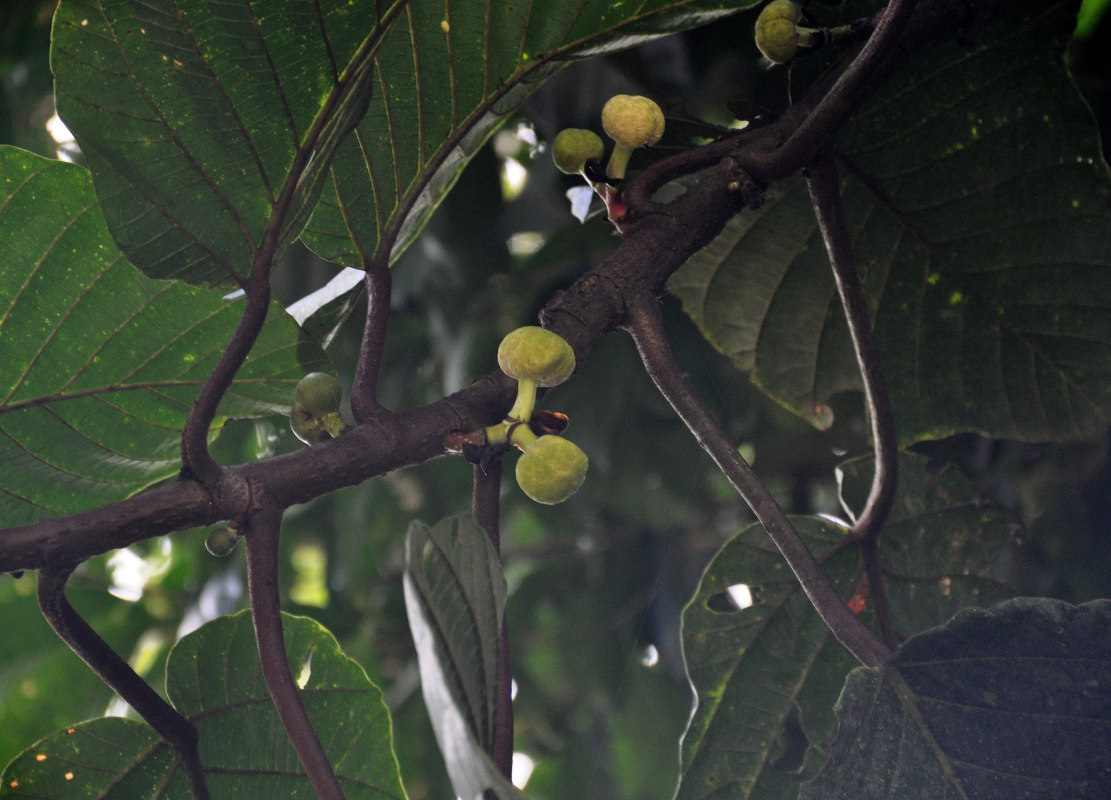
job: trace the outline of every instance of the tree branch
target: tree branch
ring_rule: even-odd
[[[514,715],[512,703],[512,679],[508,619],[505,613],[499,637],[497,685],[497,706],[492,757],[495,764],[507,778],[512,778],[512,765],[514,730]],[[478,525],[485,530],[494,548],[500,553],[500,496],[503,461],[499,455],[482,466],[474,465],[473,472],[472,512]]]
[[[199,392],[182,431],[181,446],[182,472],[184,477],[193,478],[209,489],[214,488],[221,478],[221,467],[211,456],[208,449],[208,435],[220,403],[252,348],[266,320],[270,298],[269,263],[258,259],[245,288],[245,306],[235,333]]]
[[[782,554],[815,608],[837,638],[862,664],[872,667],[882,666],[893,658],[893,652],[873,634],[847,606],[776,502],[693,392],[676,361],[663,328],[655,297],[646,296],[630,307],[626,328],[632,337],[648,373],[660,391],[682,419],[705,451],[710,455],[726,477],[751,508]]]
[[[853,534],[860,540],[869,585],[881,633],[888,646],[896,646],[897,638],[879,562],[877,540],[894,501],[898,477],[898,448],[896,427],[880,358],[871,329],[871,316],[857,270],[850,234],[844,219],[836,164],[832,156],[821,157],[809,170],[808,183],[813,207],[830,261],[862,378],[865,402],[871,426],[874,454],[874,473],[869,495],[853,526]]]
[[[210,797],[198,751],[198,733],[192,723],[169,704],[111,648],[70,604],[65,594],[65,587],[72,570],[69,566],[62,568],[46,568],[39,571],[37,587],[38,603],[43,616],[60,638],[117,694],[123,699],[174,748],[182,765],[192,796],[197,800],[206,800]]]
[[[302,701],[299,688],[289,668],[283,632],[278,581],[279,570],[278,559],[282,511],[272,507],[265,507],[250,514],[244,532],[246,540],[249,596],[263,675],[273,703],[318,797],[324,800],[342,800],[344,794]]]
[[[378,401],[377,392],[391,306],[392,273],[386,259],[372,260],[364,266],[365,274],[364,282],[367,290],[367,305],[366,318],[360,353],[351,391],[352,412],[357,423],[365,422],[385,411]]]

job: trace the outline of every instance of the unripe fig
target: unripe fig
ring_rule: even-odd
[[[570,345],[559,335],[537,326],[525,326],[512,331],[503,338],[498,350],[498,363],[504,373],[518,381],[517,397],[507,416],[509,420],[527,422],[532,415],[539,386],[553,386],[563,382],[575,369],[575,355]]]
[[[562,173],[573,174],[581,172],[589,160],[601,160],[604,154],[604,144],[600,136],[590,130],[570,128],[559,131],[552,143],[552,156],[557,167]]]
[[[338,412],[342,398],[342,388],[338,380],[330,374],[319,372],[313,372],[304,376],[297,384],[294,394],[295,405],[316,417],[322,417],[329,413]]]
[[[498,348],[498,363],[504,373],[515,379],[535,381],[539,386],[553,386],[563,382],[575,369],[575,355],[569,344],[558,334],[537,326],[525,326],[516,329],[505,336]]]
[[[208,533],[205,539],[205,548],[212,555],[218,557],[224,557],[230,555],[234,550],[237,544],[239,536],[236,532],[226,527],[222,527],[213,530]]]
[[[802,8],[792,0],[772,0],[760,13],[755,24],[755,41],[759,50],[773,64],[787,64],[794,59],[800,48],[808,48],[814,46],[818,30],[799,26],[802,19]]]
[[[342,388],[339,382],[334,376],[319,372],[313,372],[303,377],[296,386],[294,394],[295,403],[290,413],[290,426],[295,435],[304,443],[314,445],[327,435],[335,438],[348,427],[339,412],[340,403],[342,399]]]
[[[631,149],[654,144],[662,137],[665,126],[664,116],[659,106],[651,99],[641,96],[618,94],[608,100],[602,110],[602,125],[608,135],[620,146]]]
[[[544,435],[527,445],[524,453],[518,460],[515,472],[517,482],[523,492],[536,502],[549,505],[562,502],[575,493],[583,483],[588,467],[588,457],[577,445],[559,436]]]

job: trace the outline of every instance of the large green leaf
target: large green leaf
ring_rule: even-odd
[[[1111,662],[1111,601],[1098,601],[1079,607],[1055,600],[1022,598],[988,610],[966,610],[945,626],[907,640],[887,671],[859,669],[850,676],[838,705],[840,726],[828,768],[798,796],[806,800],[854,800],[960,798],[1104,798],[1111,794],[1111,698],[1106,685]]]
[[[699,701],[683,742],[682,780],[677,798],[795,798],[801,782],[818,774],[835,728],[831,708],[854,662],[821,621],[762,527],[754,526],[733,539],[712,562],[697,593],[684,613],[683,638],[688,670]],[[1013,521],[1001,509],[982,503],[973,486],[952,468],[933,475],[924,458],[907,454],[901,458],[900,487],[893,512],[880,537],[880,559],[892,615],[899,634],[908,635],[940,623],[965,606],[991,602],[1009,596],[1005,587],[994,578],[994,561],[1011,536]],[[865,578],[858,548],[843,542],[844,529],[814,519],[796,518],[794,523],[844,597],[854,593],[866,620],[871,621],[874,604],[871,593],[859,591]],[[842,492],[849,506],[859,509],[871,480],[871,460],[858,460],[843,466]],[[753,606],[740,608],[729,598],[729,586],[745,585],[753,596]]]
[[[332,166],[334,184],[323,197],[303,238],[323,257],[353,267],[361,267],[366,257],[379,253],[395,258],[418,232],[474,152],[531,90],[567,60],[629,47],[649,36],[675,31],[757,4],[760,0],[648,0],[631,5],[603,0],[459,0],[449,3],[411,3],[393,25],[375,55],[375,92],[356,134],[343,143]]]
[[[314,174],[323,172],[334,148],[362,113],[370,86],[369,57],[379,16],[395,13],[401,3],[263,0],[250,3],[224,3],[211,0],[141,3],[118,0],[68,0],[60,5],[55,21],[52,57],[59,111],[74,134],[90,166],[114,236],[130,259],[151,276],[226,285],[249,273],[257,253],[296,236],[296,218],[303,220],[315,199]]]
[[[126,261],[109,236],[86,169],[9,148],[0,148],[0,240],[4,241],[6,261],[0,277],[0,516],[9,525],[88,508],[125,497],[177,471],[180,433],[198,391],[238,324],[243,301],[223,297],[221,292],[146,278]],[[299,327],[275,303],[256,345],[221,406],[217,429],[226,417],[285,413],[296,381],[307,371],[325,365],[321,350],[298,344]]]
[[[263,680],[249,611],[209,623],[177,643],[167,662],[167,693],[174,706],[195,724],[200,734],[200,755],[213,798],[311,798],[316,796],[271,702]],[[303,702],[348,798],[401,798],[405,796],[393,751],[389,715],[380,693],[357,664],[342,653],[332,635],[311,619],[283,616],[289,667],[301,678]],[[10,764],[4,774],[0,797],[135,799],[141,797],[189,798],[184,775],[170,747],[147,725],[131,720],[107,718],[89,721],[54,734],[33,745]]]
[[[415,521],[407,534],[404,585],[406,608],[419,660],[423,696],[456,794],[464,798],[482,798],[489,789],[501,798],[521,797],[512,785],[498,770],[490,757],[496,730],[499,638],[504,617],[507,588],[498,556],[486,534],[468,514],[446,519],[431,529]]]
[[[972,45],[954,42],[926,53],[900,74],[851,122],[838,145],[843,200],[903,442],[966,431],[1026,440],[1071,439],[1104,430],[1111,415],[1111,310],[1111,216],[1108,175],[1093,120],[1061,63],[1063,40],[1073,21],[1062,4],[1008,3]],[[830,396],[860,385],[840,307],[803,182],[783,185],[763,208],[736,217],[718,240],[676,274],[671,285],[709,339],[775,398],[819,426],[831,423]]]

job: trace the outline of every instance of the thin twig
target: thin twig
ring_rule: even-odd
[[[365,273],[364,281],[367,291],[367,311],[360,353],[351,391],[352,412],[357,423],[362,423],[382,413],[383,409],[379,402],[377,392],[391,306],[392,273],[385,258],[371,261],[364,265]]]
[[[497,682],[497,702],[492,757],[496,765],[507,778],[512,778],[512,765],[514,730],[514,718],[511,687],[512,681],[508,619],[504,614],[499,639]],[[500,496],[502,469],[502,460],[499,456],[481,465],[475,465],[473,479],[472,511],[476,521],[486,532],[494,548],[500,553]]]
[[[280,607],[278,558],[282,510],[265,506],[249,515],[245,530],[249,592],[254,626],[264,679],[277,712],[318,797],[324,800],[341,800],[344,796],[337,777],[310,720],[302,700],[299,688],[290,670],[285,646]]]
[[[270,302],[269,268],[259,261],[245,287],[245,307],[235,332],[204,384],[196,399],[182,431],[181,452],[183,475],[195,479],[208,489],[212,489],[220,479],[221,467],[211,456],[208,449],[208,435],[219,405],[253,346],[265,322]]]
[[[37,587],[38,604],[44,617],[57,634],[107,685],[123,699],[174,748],[181,763],[194,800],[210,800],[198,749],[198,733],[192,723],[169,704],[113,650],[71,605],[64,591],[73,567],[61,569],[48,568],[39,571]]]
[[[694,393],[676,361],[665,332],[656,300],[648,295],[630,305],[626,328],[633,338],[646,370],[661,392],[734,487],[751,508],[782,554],[815,608],[839,641],[864,665],[877,668],[890,661],[894,654],[846,605],[777,503]]]
[[[885,523],[895,498],[898,476],[898,447],[896,426],[880,358],[872,332],[869,309],[857,270],[849,231],[844,218],[836,163],[831,155],[819,159],[809,170],[808,183],[812,204],[830,261],[861,374],[866,407],[870,421],[874,453],[874,475],[868,498],[853,527],[853,534],[861,542],[869,586],[881,632],[888,646],[896,646],[897,638],[878,558],[877,537]]]

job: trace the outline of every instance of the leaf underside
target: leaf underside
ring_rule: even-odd
[[[965,431],[1028,441],[1083,437],[1104,430],[1111,415],[1111,310],[1099,299],[1111,295],[1111,215],[1108,173],[1091,115],[1060,61],[1071,20],[1061,4],[1009,3],[971,45],[953,42],[925,53],[884,87],[849,124],[837,147],[844,206],[902,443]],[[833,422],[828,398],[861,387],[851,345],[804,181],[782,185],[763,208],[740,215],[714,243],[674,275],[671,286],[708,338],[771,396],[821,428]]]

